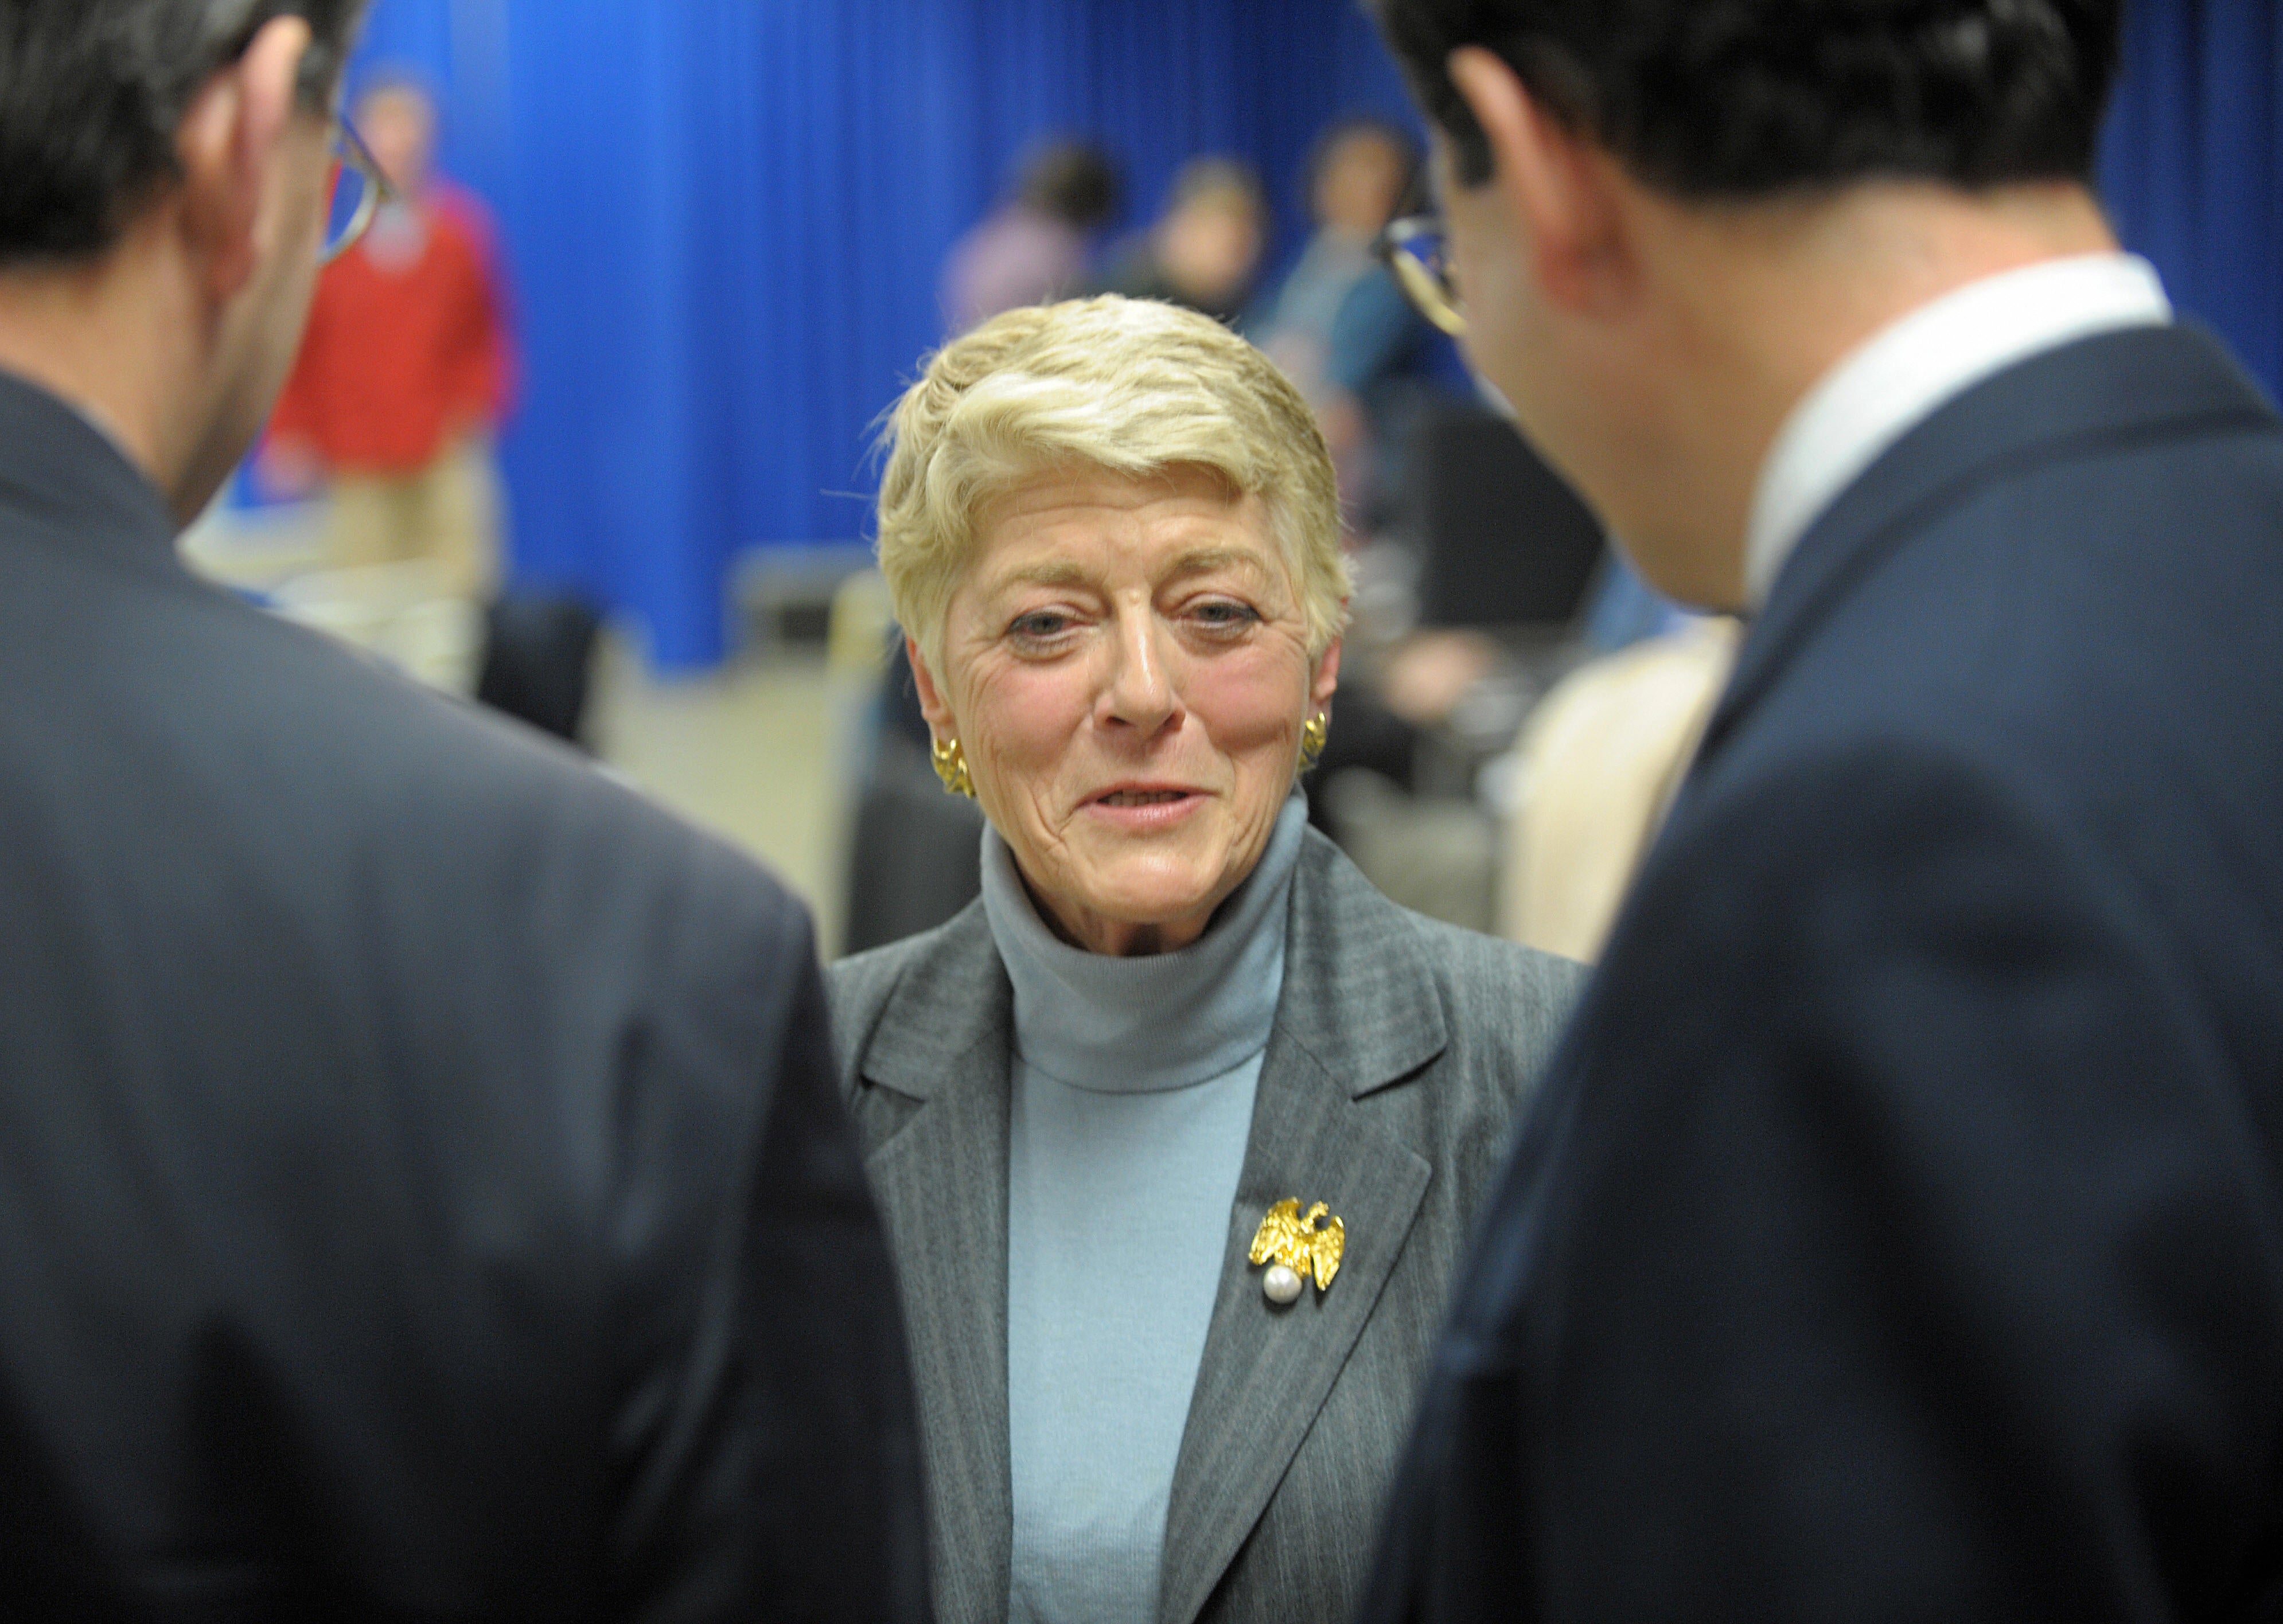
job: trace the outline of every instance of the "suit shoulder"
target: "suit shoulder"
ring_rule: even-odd
[[[1463,1234],[1496,1174],[1520,1113],[1551,1061],[1587,974],[1583,965],[1432,919],[1386,899],[1329,843],[1302,867],[1303,893],[1296,893],[1297,955],[1288,954],[1288,990],[1297,1037],[1333,1077],[1344,1078],[1363,1111],[1433,1167],[1447,1234]]]
[[[264,823],[295,828],[307,860],[277,859],[322,894],[337,890],[323,866],[386,881],[393,896],[421,913],[456,914],[479,897],[499,911],[503,934],[518,910],[556,933],[549,952],[578,955],[585,921],[672,917],[675,940],[730,938],[777,953],[809,939],[806,909],[754,860],[651,801],[586,756],[531,728],[381,668],[328,638],[218,595],[191,618],[166,703],[196,716],[175,732],[191,771],[214,781],[225,802],[261,807]]]
[[[1465,1030],[1497,1030],[1539,1042],[1557,1032],[1578,998],[1590,973],[1588,966],[1541,950],[1490,936],[1405,910],[1421,938],[1457,1023]]]
[[[2279,737],[2271,695],[2283,681],[2283,630],[2264,609],[2283,587],[2275,515],[2283,501],[2283,436],[2266,425],[2119,444],[2095,441],[1986,475],[1865,556],[1858,579],[1825,609],[1793,618],[1781,663],[1758,705],[1787,736],[1806,739],[1889,726],[1982,751],[2000,774],[2047,767],[2097,773],[2134,746],[2188,752],[2252,732]]]
[[[838,1028],[844,1017],[853,1019],[875,1015],[914,961],[923,957],[932,939],[940,932],[939,928],[837,960],[824,968],[827,994]]]
[[[1399,905],[1384,896],[1331,841],[1311,829],[1297,881],[1309,892],[1303,936],[1325,936],[1325,945],[1340,955],[1397,955],[1414,963],[1432,983],[1445,1014],[1464,1038],[1485,1036],[1534,1052],[1547,1046],[1563,1023],[1587,973],[1586,967],[1542,951],[1441,921]]]
[[[1514,1109],[1539,1078],[1565,1028],[1586,974],[1584,967],[1539,951],[1430,919],[1385,898],[1335,845],[1312,834],[1296,883],[1293,936],[1288,953],[1288,996],[1297,998],[1292,1014],[1328,1068],[1336,1074],[1359,1065],[1396,1082],[1396,1067],[1416,1084],[1372,1092],[1423,1141],[1446,1145],[1479,1134],[1502,1144]]]
[[[1447,1046],[1438,1069],[1439,1100],[1420,1102],[1428,1120],[1441,1123],[1442,1138],[1480,1138],[1492,1146],[1504,1146],[1517,1112],[1542,1078],[1582,994],[1589,971],[1574,961],[1406,911],[1421,943],[1446,1022]],[[1475,1170],[1487,1178],[1489,1162]]]
[[[2000,920],[2017,949],[2043,927],[2063,918],[2081,947],[2097,936],[2129,937],[2144,946],[2175,935],[2150,905],[2162,892],[2144,859],[2058,773],[1991,746],[1987,737],[1931,721],[1917,727],[1866,726],[1853,737],[1810,736],[1758,750],[1749,761],[1720,762],[1677,811],[1642,871],[1610,946],[1613,964],[1621,937],[1633,958],[1649,940],[1664,950],[1713,954],[1720,975],[1744,976],[1746,963],[1790,967],[1812,960],[1826,975],[1843,952],[1881,957],[1957,945]]]
[[[924,932],[840,959],[825,967],[826,993],[845,1082],[851,1085],[866,1042],[900,985],[911,976],[926,975],[951,955],[955,945],[971,936],[980,924],[980,900],[970,904],[950,921]]]

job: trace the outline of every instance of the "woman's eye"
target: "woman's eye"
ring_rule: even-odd
[[[1037,611],[1018,617],[1009,627],[1010,633],[1018,639],[1032,641],[1051,640],[1070,628],[1071,618],[1059,612]]]
[[[1259,618],[1258,612],[1249,605],[1238,602],[1214,600],[1197,604],[1190,610],[1192,618],[1208,630],[1225,631],[1248,626]]]

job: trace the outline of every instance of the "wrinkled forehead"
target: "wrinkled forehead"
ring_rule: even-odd
[[[1176,577],[1216,572],[1244,576],[1264,588],[1290,592],[1292,585],[1265,501],[1243,491],[1221,470],[1200,465],[1180,464],[1136,476],[1087,466],[1057,466],[1016,484],[986,502],[978,513],[970,583],[987,592],[1021,584],[1097,584],[1107,574],[1159,581]]]
[[[1204,509],[1240,510],[1251,499],[1227,470],[1204,463],[1173,462],[1143,471],[1130,471],[1070,458],[1055,458],[1009,479],[981,500],[974,515],[977,535],[987,535],[1010,518],[1045,509],[1074,504],[1128,509],[1169,501],[1194,503]]]

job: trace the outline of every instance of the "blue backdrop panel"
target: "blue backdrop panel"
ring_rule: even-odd
[[[2108,128],[2102,173],[2104,192],[2125,243],[2156,263],[2178,307],[2222,332],[2273,395],[2283,394],[2283,26],[2274,0],[2134,0],[2128,4],[2125,66]]]
[[[732,556],[757,543],[852,539],[867,533],[873,423],[941,332],[938,272],[954,238],[988,210],[1025,144],[1054,131],[1094,135],[1126,163],[1134,221],[1153,214],[1180,163],[1200,152],[1231,152],[1255,161],[1272,183],[1287,246],[1305,226],[1297,181],[1308,145],[1325,122],[1349,110],[1408,115],[1399,81],[1353,0],[377,0],[360,66],[410,65],[435,82],[449,101],[447,166],[495,203],[517,285],[526,366],[522,408],[504,442],[520,582],[574,585],[645,622],[660,664],[702,666],[724,650],[723,586]]]
[[[1357,109],[1408,116],[1399,81],[1353,0],[376,0],[362,62],[412,64],[435,81],[449,101],[447,163],[496,206],[518,296],[526,361],[523,405],[504,444],[518,581],[575,586],[643,622],[662,665],[704,666],[725,649],[724,586],[732,557],[753,545],[866,534],[871,426],[939,332],[938,271],[954,239],[988,209],[1024,144],[1055,130],[1093,134],[1126,161],[1135,222],[1151,216],[1180,162],[1203,151],[1248,156],[1271,181],[1286,250],[1304,227],[1297,175],[1310,141],[1329,119]],[[2128,242],[2156,260],[2181,307],[2225,333],[2273,391],[2283,382],[2283,60],[2273,0],[2133,0],[2126,66],[2104,156],[2103,183]]]

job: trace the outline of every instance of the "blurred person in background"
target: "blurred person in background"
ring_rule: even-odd
[[[962,237],[947,261],[941,298],[948,330],[955,335],[1004,310],[1061,299],[1082,290],[1090,276],[1093,236],[1118,214],[1123,185],[1112,160],[1090,144],[1064,141],[1047,145],[1025,162],[1016,196]]]
[[[1178,304],[1231,326],[1238,324],[1252,296],[1267,242],[1268,221],[1265,198],[1258,177],[1248,166],[1226,157],[1191,159],[1176,177],[1167,207],[1157,223],[1117,262],[1100,285],[1103,291]]]
[[[380,207],[363,239],[323,273],[299,358],[273,418],[260,468],[271,489],[287,495],[328,491],[327,563],[340,568],[425,561],[441,594],[473,602],[490,597],[501,578],[501,504],[492,441],[511,396],[515,363],[492,227],[480,202],[434,173],[439,113],[432,97],[409,77],[379,78],[357,98],[355,121],[396,194]]]
[[[897,408],[879,504],[879,549],[946,788],[978,797],[985,814],[982,897],[939,929],[835,964],[829,981],[844,1078],[899,1258],[921,1396],[939,1616],[949,1624],[1085,1620],[1086,1624],[1266,1624],[1346,1618],[1461,1243],[1578,978],[1574,965],[1427,920],[1387,902],[1307,820],[1297,778],[1323,742],[1348,590],[1329,455],[1305,401],[1261,353],[1213,321],[1162,304],[1108,297],[1005,314],[943,348]]]
[[[1446,239],[1422,223],[1406,273],[1657,590],[1751,618],[1733,675],[1524,1130],[1446,1327],[1390,1515],[1366,1620],[2273,1620],[2283,1604],[2283,422],[2218,343],[2176,324],[2153,268],[2120,252],[2090,183],[2122,28],[2116,0],[1379,0],[1384,27],[1434,122]]]
[[[1406,299],[1372,246],[1412,186],[1419,155],[1408,135],[1381,120],[1352,119],[1335,125],[1321,138],[1309,167],[1309,200],[1317,229],[1267,307],[1256,338],[1309,399],[1324,429],[1341,477],[1344,510],[1354,520],[1376,506],[1378,453],[1400,435],[1402,404],[1394,381],[1408,373],[1431,330]]]
[[[0,1614],[29,1620],[923,1618],[918,1463],[890,1263],[834,1086],[822,992],[805,912],[765,874],[549,744],[405,681],[188,573],[175,540],[238,465],[289,369],[323,253],[344,247],[364,214],[350,206],[329,237],[328,190],[377,198],[376,170],[333,107],[359,9],[353,0],[0,0]]]
[[[1731,617],[1692,617],[1678,627],[1591,661],[1562,678],[1532,710],[1512,753],[1514,781],[1506,814],[1499,878],[1498,930],[1510,939],[1588,964],[1598,960],[1623,901],[1668,813],[1731,672],[1741,626]]]

